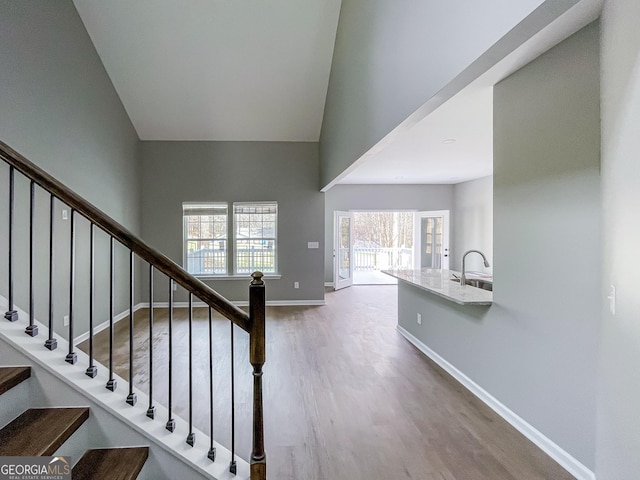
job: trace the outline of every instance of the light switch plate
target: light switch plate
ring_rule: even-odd
[[[607,298],[609,301],[609,305],[610,311],[612,315],[615,315],[616,311],[616,290],[614,285],[610,285],[610,289],[609,296],[608,294]]]
[[[319,242],[308,242],[308,249],[318,249],[319,247]]]

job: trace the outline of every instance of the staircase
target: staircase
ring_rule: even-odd
[[[266,460],[264,445],[262,397],[262,369],[265,359],[265,290],[261,272],[254,272],[249,290],[249,313],[241,310],[41,169],[0,141],[0,159],[6,163],[8,201],[6,205],[7,228],[0,228],[0,242],[6,242],[8,255],[5,290],[0,292],[0,308],[6,307],[5,319],[0,324],[0,364],[27,364],[31,367],[0,367],[0,456],[73,456],[73,479],[162,479],[193,478],[266,480]],[[214,401],[212,314],[214,310],[229,320],[232,332],[236,326],[249,334],[249,362],[252,366],[253,402],[252,446],[249,464],[236,455],[233,351],[232,340],[230,409],[231,439],[225,446],[214,441]],[[159,402],[153,395],[153,349],[145,344],[153,345],[153,308],[149,308],[148,343],[134,346],[134,300],[140,287],[134,272],[147,263],[149,305],[154,306],[154,277],[165,276],[169,293],[169,365],[168,396]],[[95,268],[96,258],[109,259],[108,278],[109,289],[99,293],[109,297],[109,324],[110,340],[108,365],[99,365],[93,358],[94,321],[96,317],[96,277],[106,273]],[[129,338],[128,379],[118,377],[114,371],[113,346],[115,287],[129,284]],[[188,295],[189,348],[187,353],[189,361],[188,371],[172,371],[171,328],[174,290],[177,286]],[[210,426],[206,433],[193,425],[193,359],[209,357]],[[193,352],[191,326],[195,301],[209,307],[209,352]],[[88,238],[89,261],[88,296],[76,299],[78,269],[77,237]],[[187,421],[175,416],[173,410],[172,377],[188,378],[189,400]],[[90,352],[76,351],[74,334],[79,306],[88,312]],[[34,305],[41,288],[34,287],[34,277],[44,270],[48,277],[48,319],[37,320]],[[67,245],[59,245],[54,234],[54,213],[62,205],[70,209],[70,230]],[[48,265],[38,265],[38,255],[34,255],[35,233],[48,231]],[[63,251],[69,256],[67,284],[61,286],[54,260]],[[128,272],[116,265],[114,250],[122,247],[128,251]],[[16,265],[28,270],[28,282],[18,282],[14,288]],[[106,252],[96,250],[96,234],[106,235],[109,247]],[[136,375],[143,375],[150,379],[147,392],[136,389]],[[137,355],[146,347],[142,355],[149,360],[144,368],[134,361],[134,347]],[[43,220],[43,196],[47,197],[48,222]],[[59,312],[60,298],[68,300],[65,312]],[[26,199],[26,205],[16,207],[16,199]],[[23,305],[16,305],[16,297],[27,299]],[[87,235],[77,235],[83,224]],[[29,394],[14,392],[26,389]],[[21,244],[16,248],[17,235]]]
[[[0,430],[0,456],[52,456],[90,416],[90,408],[29,408]],[[148,456],[149,447],[132,447],[128,448],[93,449],[86,452],[73,468],[71,477],[75,480],[133,480],[137,478]],[[23,366],[15,367],[0,367],[0,396],[31,377],[31,368]]]

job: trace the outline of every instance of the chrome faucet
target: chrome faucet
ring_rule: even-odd
[[[481,255],[483,259],[485,268],[486,267],[490,267],[490,265],[484,254],[481,251],[477,250],[467,250],[469,251],[465,252],[462,258],[462,269],[460,281],[460,285],[462,286],[466,286],[466,269],[465,265],[466,257],[469,253],[477,253]]]

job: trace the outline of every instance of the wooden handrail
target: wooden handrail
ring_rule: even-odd
[[[0,157],[10,165],[60,200],[128,248],[140,258],[149,263],[218,312],[247,332],[251,332],[252,328],[249,315],[195,277],[190,274],[168,257],[154,249],[119,223],[70,189],[0,140]]]

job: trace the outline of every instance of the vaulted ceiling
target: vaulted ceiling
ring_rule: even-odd
[[[140,138],[146,140],[310,141],[318,141],[323,115],[341,0],[187,0],[73,0],[76,8]]]

